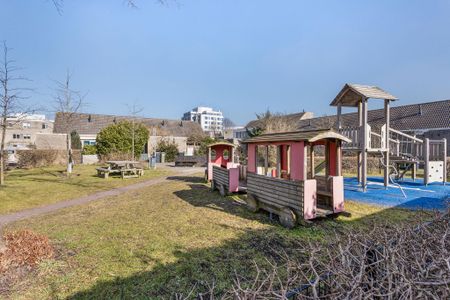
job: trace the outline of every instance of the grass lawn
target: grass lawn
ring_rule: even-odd
[[[145,175],[140,178],[127,179],[123,180],[119,178],[110,178],[106,180],[96,176],[96,166],[76,165],[70,179],[64,175],[65,167],[60,166],[30,169],[29,170],[21,169],[14,170],[7,172],[6,181],[6,186],[0,188],[0,214],[7,214],[25,209],[83,196],[99,191],[106,190],[121,186],[132,184],[144,180],[169,174],[163,170],[146,170]]]
[[[324,241],[336,228],[359,228],[368,230],[379,223],[418,222],[422,213],[347,202],[347,209],[353,216],[319,221],[310,226],[287,230],[270,220],[267,214],[248,212],[239,196],[221,198],[217,192],[211,193],[200,177],[185,177],[158,185],[144,188],[77,207],[68,208],[44,217],[33,218],[10,225],[6,230],[14,230],[27,228],[49,236],[59,253],[56,258],[41,263],[35,272],[13,286],[6,296],[15,299],[45,299],[49,298],[88,299],[142,299],[169,298],[176,292],[183,292],[186,296],[193,287],[196,292],[204,291],[207,284],[215,283],[218,294],[231,286],[236,272],[246,278],[255,274],[254,262],[263,268],[280,261],[280,252],[284,251],[294,257],[303,255],[292,245],[309,240]]]

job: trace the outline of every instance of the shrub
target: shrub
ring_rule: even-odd
[[[79,134],[75,131],[73,131],[70,133],[71,143],[71,148],[74,149],[81,149],[82,147],[82,146]]]
[[[17,151],[18,162],[18,166],[23,168],[27,168],[40,167],[61,164],[65,164],[67,160],[67,152],[63,150],[39,150],[33,149],[35,150],[23,150]]]
[[[176,157],[178,154],[178,148],[175,142],[166,140],[167,139],[161,139],[158,143],[156,149],[156,151],[161,152],[165,152],[166,156],[165,157],[166,162],[174,162]]]
[[[40,262],[41,260],[50,258],[54,255],[54,251],[47,237],[28,230],[22,230],[16,232],[6,233],[4,237],[6,249],[0,253],[0,272],[3,272],[11,268],[25,266],[33,266]]]
[[[207,154],[207,150],[209,145],[215,142],[215,139],[214,139],[210,137],[204,137],[204,138],[200,140],[199,144],[199,148],[197,149],[195,154],[200,156],[205,155]]]
[[[85,145],[83,148],[82,154],[85,155],[93,155],[97,154],[97,149],[96,145]]]
[[[108,126],[101,130],[97,136],[97,153],[101,155],[106,155],[114,153],[132,153],[133,123],[128,121],[122,121],[118,123]],[[134,123],[134,149],[135,157],[138,157],[143,151],[146,143],[147,143],[149,134],[148,129],[142,123]]]

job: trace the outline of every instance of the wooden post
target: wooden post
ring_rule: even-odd
[[[389,158],[390,150],[389,152],[390,147],[389,142],[390,133],[389,135],[390,129],[390,101],[386,99],[385,99],[384,103],[385,123],[385,146],[387,150],[385,151],[384,160],[385,167],[384,170],[384,186],[387,188],[389,184],[389,165],[390,163]]]
[[[308,143],[306,142],[304,143],[303,152],[304,150],[303,157],[303,180],[307,180],[308,178],[307,174],[308,172],[307,163],[308,155],[307,151],[308,147]]]
[[[263,175],[267,176],[268,171],[269,155],[269,146],[267,145],[265,147],[265,151],[264,162],[265,174]]]
[[[445,137],[443,140],[443,181],[444,185],[446,183],[447,175],[447,140]]]
[[[342,127],[341,121],[342,107],[340,102],[337,107],[337,129],[341,129]]]
[[[430,144],[429,143],[429,138],[425,138],[424,143],[424,184],[427,185],[429,181],[429,155],[430,157],[429,148]]]
[[[282,156],[281,151],[282,153],[281,147],[279,144],[277,147],[277,166],[276,164],[277,168],[276,170],[277,172],[277,178],[280,178],[281,176],[281,154]]]
[[[368,139],[367,134],[368,123],[367,114],[367,99],[363,97],[362,102],[362,123],[363,121],[362,130],[362,151],[361,172],[361,183],[364,191],[366,191],[367,183],[367,146],[368,148],[367,139]]]
[[[291,146],[289,145],[285,146],[287,147],[287,170],[288,168],[287,172],[289,175],[290,177],[291,171]]]
[[[310,166],[311,174],[311,178],[315,178],[315,160],[314,145],[312,144],[310,144]]]
[[[325,177],[328,181],[329,174],[330,164],[330,145],[328,140],[326,140],[325,145]]]
[[[357,153],[357,175],[358,183],[362,183],[362,171],[361,167],[362,159],[362,150],[361,152],[362,145],[361,140],[363,136],[362,131],[363,121],[362,106],[362,102],[361,100],[358,104],[358,115],[359,131],[357,137],[357,144],[359,149],[360,149]]]
[[[340,140],[336,140],[336,176],[342,176],[342,155],[341,142]]]

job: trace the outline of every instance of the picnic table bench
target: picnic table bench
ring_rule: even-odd
[[[100,167],[96,169],[98,177],[108,178],[110,174],[120,174],[122,179],[128,178],[139,177],[144,175],[144,169],[140,167],[135,167],[141,164],[135,161],[107,161],[108,167]]]

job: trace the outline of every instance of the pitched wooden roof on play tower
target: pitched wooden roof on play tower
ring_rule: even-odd
[[[302,131],[279,133],[265,134],[254,137],[243,141],[245,143],[257,143],[272,142],[295,141],[304,141],[313,142],[324,139],[337,139],[348,142],[352,141],[345,136],[338,133],[333,130],[312,130],[310,131]]]
[[[382,89],[376,86],[372,86],[356,84],[346,84],[343,88],[331,103],[330,106],[339,106],[337,105],[352,107],[356,107],[363,97],[366,98],[379,99],[394,100],[398,100],[398,98],[388,93]]]

